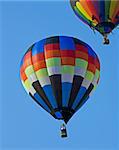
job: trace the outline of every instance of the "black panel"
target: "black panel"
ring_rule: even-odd
[[[54,95],[58,105],[59,111],[61,109],[62,105],[62,86],[61,79],[61,75],[57,75],[59,74],[50,76],[50,79],[53,91]]]
[[[59,36],[54,36],[56,37],[51,37],[46,39],[46,41],[45,45],[48,44],[60,43],[59,42]]]
[[[67,108],[63,107],[65,108],[62,108],[62,114],[64,122],[67,124],[67,123],[73,115],[74,113],[75,112],[71,109]]]
[[[71,108],[73,103],[75,100],[77,95],[82,83],[83,79],[83,77],[74,75],[72,86],[72,87],[69,100],[68,107]]]
[[[53,109],[46,95],[45,95],[44,91],[41,86],[39,82],[40,81],[35,81],[35,83],[34,81],[32,85],[36,91],[39,95],[44,101],[50,109],[52,112],[53,110]]]
[[[86,91],[84,95],[75,109],[75,111],[76,111],[82,107],[83,105],[87,100],[86,98],[87,98],[94,87],[95,86],[91,83],[89,87]]]
[[[73,39],[75,44],[83,45],[87,45],[85,43],[78,39],[74,38]]]

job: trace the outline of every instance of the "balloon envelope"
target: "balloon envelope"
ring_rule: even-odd
[[[119,24],[119,0],[70,0],[71,5],[75,13],[78,17],[81,20],[92,28],[95,29],[103,35],[108,34]]]
[[[92,92],[96,87],[98,83],[100,74],[100,65],[99,60],[95,52],[85,43],[77,39],[72,37],[62,36],[56,36],[54,37],[46,38],[32,45],[25,54],[21,62],[20,73],[22,83],[27,92],[38,104],[55,118],[65,120],[66,124],[73,115],[87,100]]]

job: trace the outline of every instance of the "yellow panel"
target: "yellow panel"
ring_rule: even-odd
[[[25,79],[24,85],[28,91],[30,89],[31,85],[30,81],[27,79],[26,81]]]
[[[110,19],[111,17],[112,19],[115,12],[117,6],[118,8],[119,3],[118,5],[119,2],[115,0],[111,0],[110,9],[110,13],[109,11]]]
[[[96,26],[98,22],[97,21],[93,22],[92,21],[92,17],[89,16],[89,15],[84,9],[80,3],[81,2],[76,2],[76,5],[77,7],[86,18],[92,22],[92,25],[93,23],[95,27]]]

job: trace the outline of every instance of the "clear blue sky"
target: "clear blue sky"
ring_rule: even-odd
[[[118,150],[119,134],[119,62],[119,32],[116,28],[110,36],[111,45],[105,47],[102,43],[102,36],[98,33],[94,34],[90,29],[77,18],[71,8],[68,0],[64,1],[37,1],[33,2],[28,1],[14,2],[10,1],[0,2],[0,150],[39,150]],[[39,107],[27,94],[23,88],[19,76],[20,62],[22,57],[29,46],[33,44],[33,43],[49,36],[53,36],[56,35],[60,35],[73,36],[89,44],[95,51],[98,55],[101,63],[101,79],[98,87],[89,100],[74,116],[69,122],[67,128],[69,137],[66,139],[61,139],[59,135],[59,128],[62,122],[56,120]]]

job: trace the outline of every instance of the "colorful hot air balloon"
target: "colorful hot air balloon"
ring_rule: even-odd
[[[119,22],[119,0],[70,0],[71,5],[75,13],[78,17],[80,19],[85,23],[91,27],[94,31],[94,29],[101,33],[104,37],[104,44],[109,44],[109,38],[108,40],[107,36],[114,28],[118,26]]]
[[[72,37],[62,36],[56,36],[54,37],[50,37],[35,43],[28,50],[25,54],[21,62],[20,73],[22,83],[27,92],[38,104],[55,118],[60,120],[64,120],[66,124],[76,111],[80,109],[82,105],[86,102],[92,92],[96,87],[98,83],[100,74],[100,65],[99,60],[95,52],[85,43],[77,39]],[[63,130],[63,134],[64,132],[66,130]],[[63,127],[64,129],[64,124]]]

